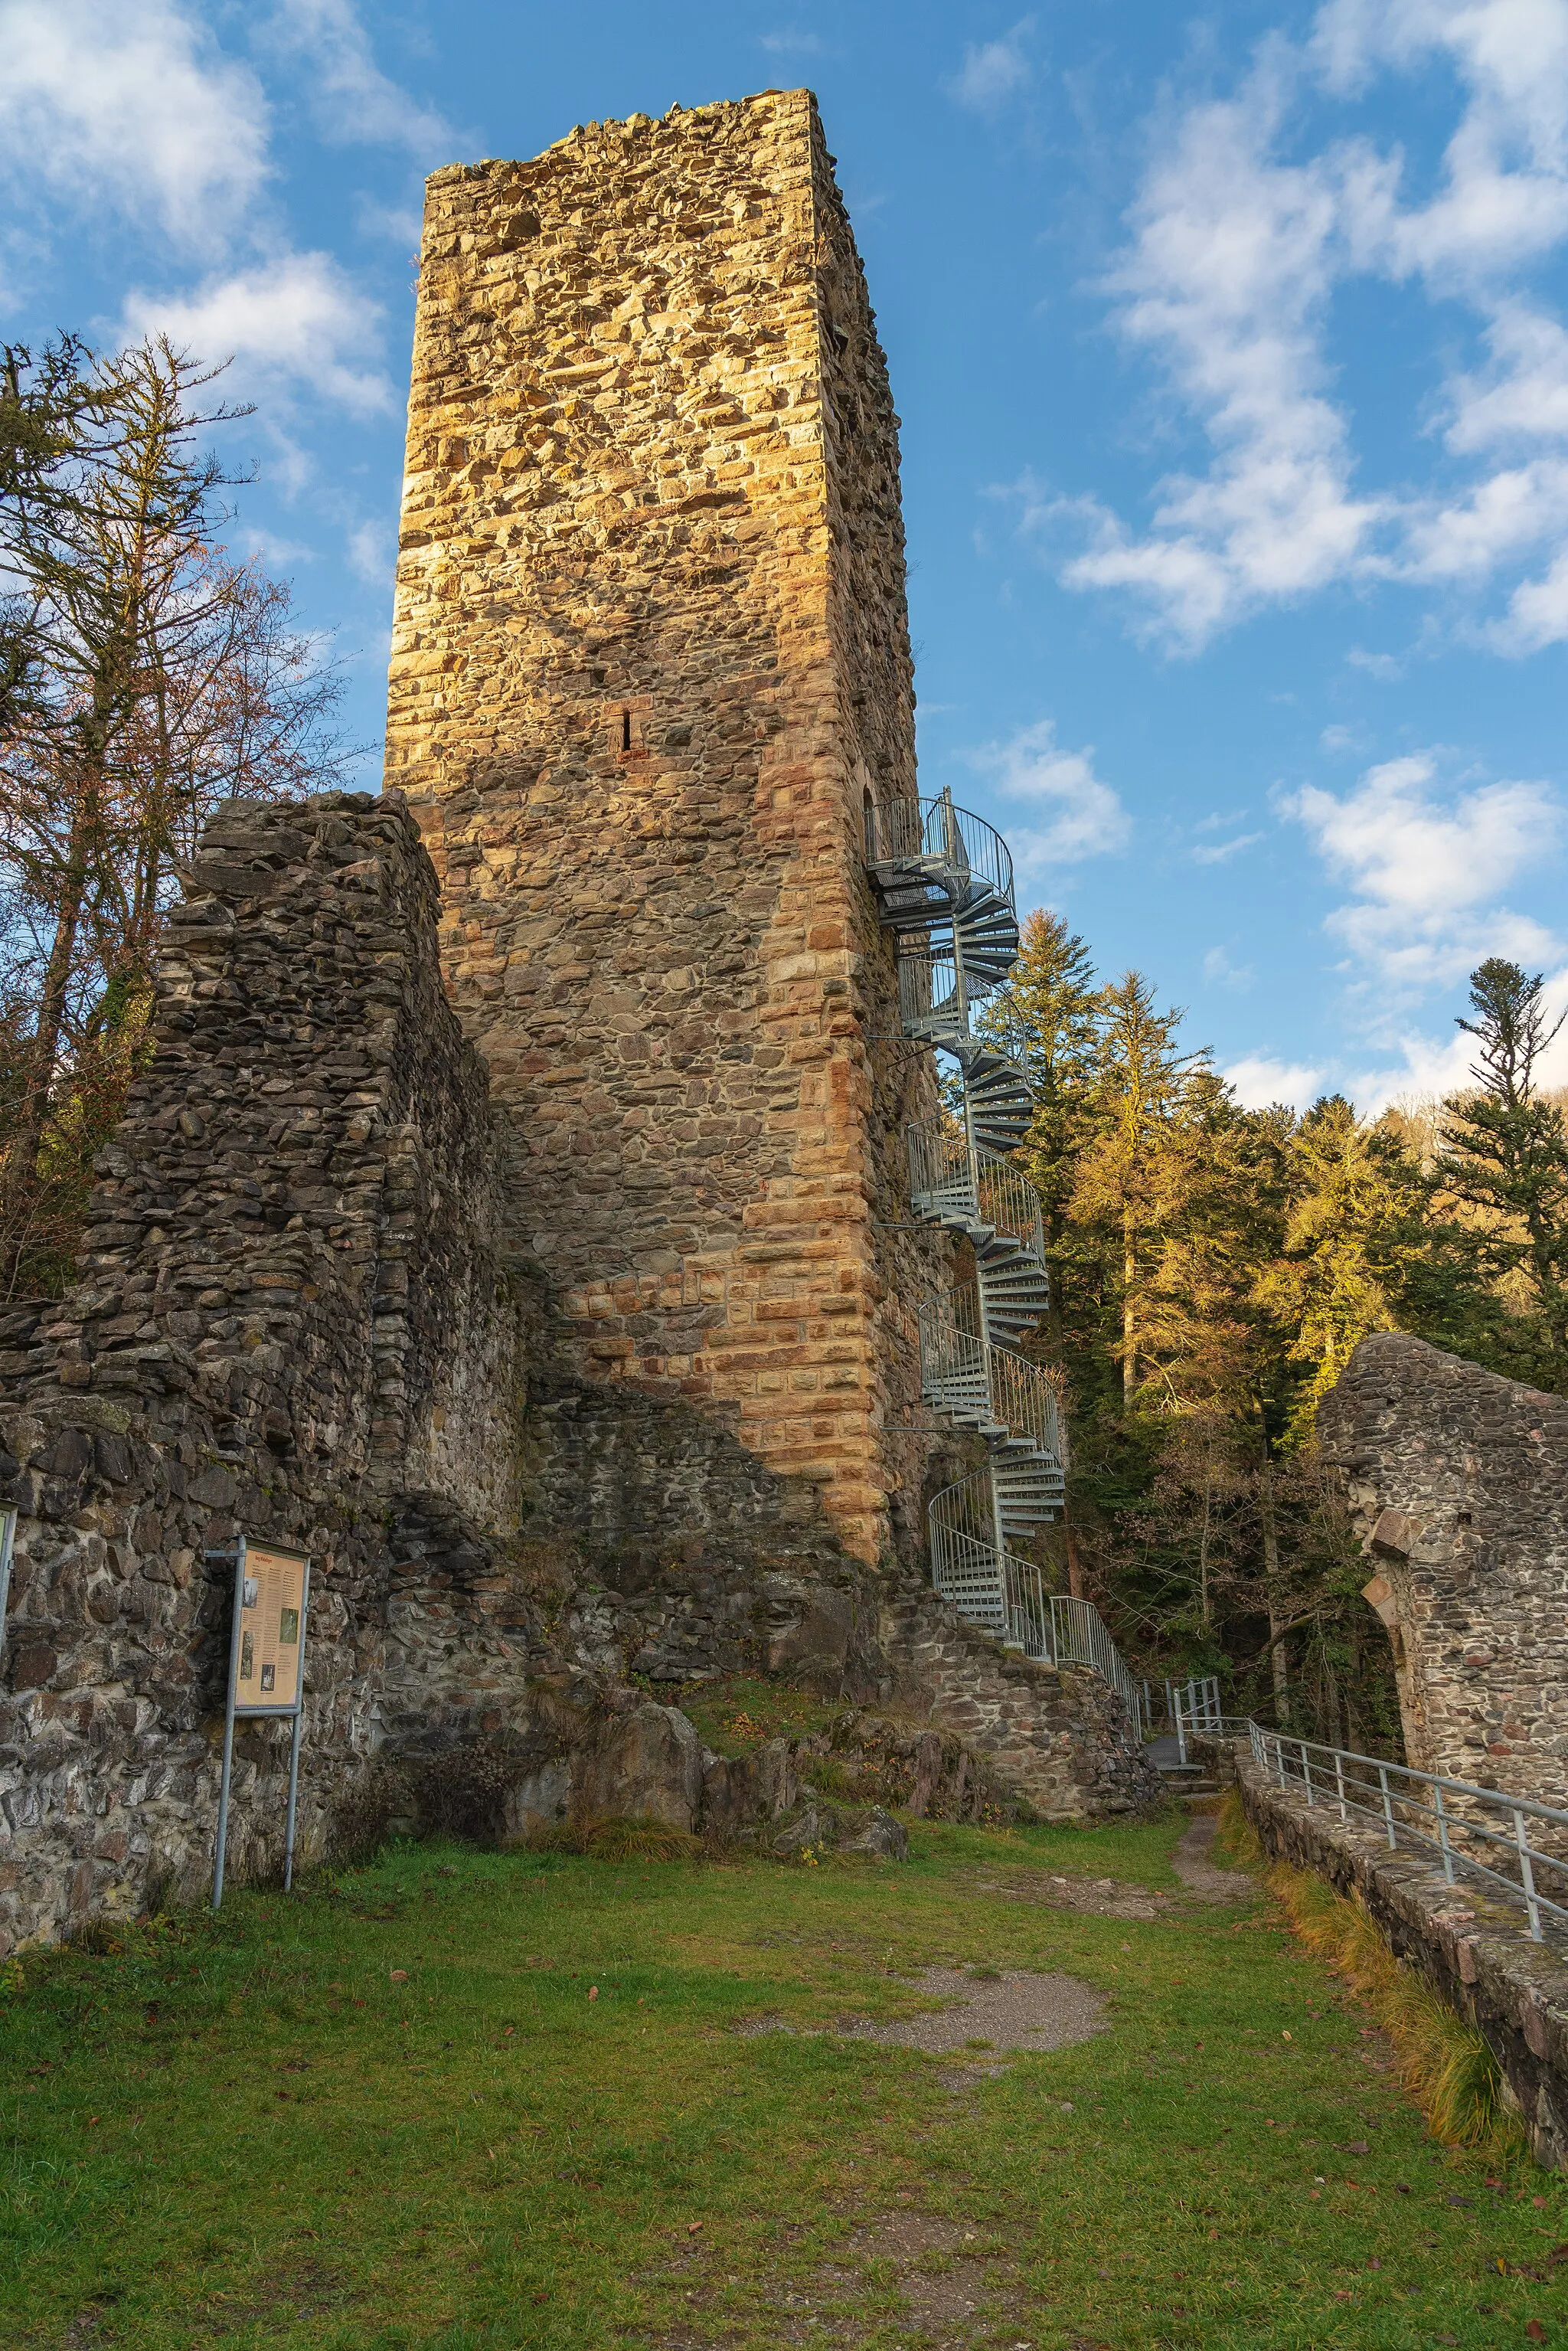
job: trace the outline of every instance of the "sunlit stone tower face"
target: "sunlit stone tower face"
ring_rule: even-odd
[[[791,92],[577,131],[538,159],[441,171],[427,190],[392,672],[387,784],[404,792],[443,878],[445,973],[459,1014],[487,1061],[506,1134],[513,1242],[547,1273],[578,1368],[596,1381],[630,1381],[721,1415],[773,1467],[820,1486],[845,1541],[868,1558],[886,1541],[889,1497],[918,1466],[883,1424],[910,1421],[894,1306],[929,1272],[930,1251],[880,1228],[901,1218],[900,1134],[930,1075],[877,1040],[896,1029],[892,961],[862,869],[866,815],[915,792],[913,712],[894,415],[860,266],[810,93]]]

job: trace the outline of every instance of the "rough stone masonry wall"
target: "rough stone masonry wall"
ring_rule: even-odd
[[[390,1573],[409,1515],[455,1507],[502,1525],[515,1513],[518,1312],[497,1266],[494,1178],[484,1072],[440,994],[434,880],[412,821],[396,803],[336,796],[281,810],[232,805],[211,824],[161,963],[152,1061],[99,1169],[78,1285],[60,1305],[16,1311],[0,1327],[5,1494],[20,1510],[0,1692],[0,1940],[41,1934],[89,1908],[133,1906],[171,1878],[188,1893],[210,1858],[232,1571],[205,1558],[237,1525],[316,1554],[309,1625],[305,1843],[345,1800],[376,1740]],[[277,1841],[287,1725],[248,1728],[239,1745],[236,1864],[244,1874],[249,1840]]]
[[[1354,1521],[1376,1569],[1365,1593],[1389,1629],[1394,1646],[1407,1757],[1415,1766],[1568,1807],[1568,1402],[1488,1373],[1404,1333],[1379,1333],[1363,1341],[1318,1416],[1324,1457],[1344,1475]]]
[[[514,1239],[542,1266],[564,1312],[563,1350],[590,1380],[627,1382],[720,1416],[773,1468],[819,1485],[850,1548],[872,1561],[888,1538],[890,1494],[904,1499],[900,1535],[919,1541],[919,1441],[881,1432],[914,1417],[903,1311],[942,1263],[942,1247],[876,1228],[903,1217],[902,1126],[933,1104],[929,1059],[894,1047],[894,965],[860,867],[864,809],[915,789],[895,419],[862,277],[810,93],[798,91],[579,130],[538,158],[438,171],[427,191],[392,668],[387,777],[405,792],[442,877],[444,955],[454,1004],[488,1065],[507,1144],[506,1208]]]

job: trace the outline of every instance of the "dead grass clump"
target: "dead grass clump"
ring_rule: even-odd
[[[592,1859],[613,1861],[638,1859],[664,1862],[702,1858],[705,1851],[702,1839],[689,1832],[652,1818],[606,1818],[589,1823],[581,1833],[581,1850]]]
[[[615,1863],[634,1860],[667,1862],[711,1857],[704,1838],[651,1817],[602,1817],[581,1824],[552,1823],[536,1825],[519,1841],[528,1852],[569,1855]]]
[[[1516,2113],[1510,2110],[1504,2075],[1482,2032],[1454,2011],[1415,1968],[1394,1956],[1375,1921],[1358,1901],[1342,1896],[1313,1873],[1275,1863],[1266,1872],[1266,1884],[1287,1915],[1298,1938],[1364,2001],[1393,2046],[1400,2084],[1423,2110],[1434,2136],[1444,2145],[1466,2147],[1504,2162],[1529,2155],[1528,2139]]]

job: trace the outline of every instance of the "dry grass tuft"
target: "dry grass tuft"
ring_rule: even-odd
[[[670,1861],[704,1858],[705,1849],[702,1840],[691,1833],[651,1818],[608,1818],[588,1823],[581,1834],[580,1849],[591,1858],[612,1861],[635,1859]]]
[[[1434,2136],[1443,2144],[1471,2149],[1501,2162],[1529,2157],[1528,2138],[1520,2119],[1509,2109],[1504,2076],[1482,2033],[1456,2012],[1412,1966],[1396,1958],[1375,1923],[1359,1902],[1341,1896],[1315,1873],[1270,1862],[1241,1806],[1238,1792],[1228,1795],[1221,1825],[1228,1847],[1237,1859],[1263,1866],[1266,1886],[1282,1907],[1298,1938],[1363,2000],[1393,2044],[1401,2085],[1423,2109]]]

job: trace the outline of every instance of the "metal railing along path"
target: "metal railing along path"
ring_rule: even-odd
[[[1253,1758],[1278,1785],[1303,1791],[1308,1805],[1335,1809],[1343,1823],[1353,1815],[1374,1825],[1392,1851],[1405,1850],[1437,1858],[1448,1885],[1457,1885],[1461,1876],[1479,1880],[1525,1913],[1532,1939],[1543,1939],[1545,1918],[1560,1932],[1568,1932],[1568,1810],[1293,1737],[1252,1722],[1248,1727]],[[1542,1823],[1557,1851],[1541,1844]],[[1542,1890],[1542,1874],[1552,1884],[1552,1895]]]
[[[1189,1735],[1223,1735],[1223,1719],[1218,1677],[1194,1677],[1183,1686],[1166,1681],[1167,1709],[1177,1739],[1179,1762],[1184,1768],[1188,1761],[1186,1742]]]

